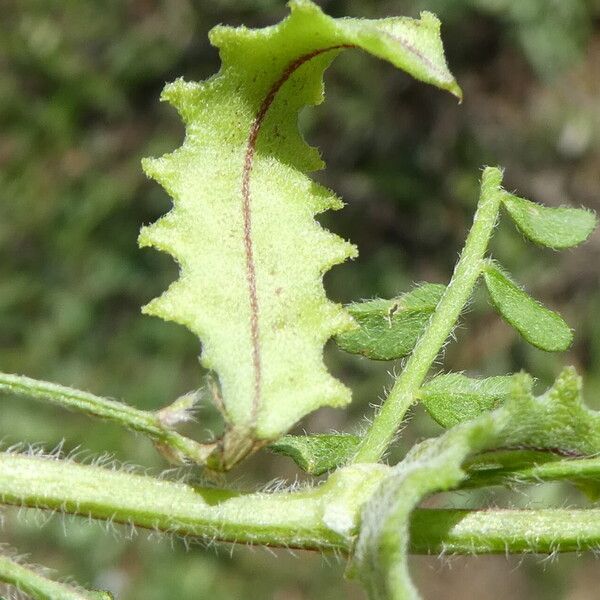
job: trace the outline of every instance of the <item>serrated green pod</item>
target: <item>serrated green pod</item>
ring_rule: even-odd
[[[403,69],[417,78],[460,95],[460,90],[446,66],[439,34],[439,20],[425,12],[420,19],[398,18],[376,20],[332,19],[309,0],[291,1],[291,15],[278,25],[256,30],[218,26],[210,34],[211,42],[219,48],[222,64],[219,74],[200,84],[179,80],[166,86],[162,98],[176,107],[187,126],[184,146],[161,158],[144,160],[144,171],[162,185],[173,198],[173,210],[154,224],[141,230],[140,246],[153,246],[172,255],[180,265],[180,277],[163,295],[148,304],[143,312],[185,325],[202,341],[202,364],[217,373],[222,395],[220,402],[227,426],[222,465],[225,469],[254,447],[281,436],[302,416],[324,405],[343,406],[350,401],[350,391],[327,372],[322,361],[323,344],[332,336],[352,326],[352,319],[340,306],[326,299],[321,276],[333,266],[357,254],[354,246],[323,229],[315,220],[316,213],[342,207],[339,198],[304,175],[323,166],[318,151],[306,145],[296,126],[299,109],[323,101],[323,71],[343,48],[360,48]]]

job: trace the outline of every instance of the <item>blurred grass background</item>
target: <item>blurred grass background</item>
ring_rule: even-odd
[[[183,328],[140,315],[139,307],[176,279],[176,267],[168,256],[136,247],[137,230],[169,209],[167,194],[141,174],[140,158],[169,151],[181,143],[183,128],[173,109],[157,102],[163,84],[175,78],[203,79],[218,70],[218,56],[207,40],[207,31],[218,22],[264,27],[287,14],[282,1],[264,0],[6,0],[0,2],[0,369],[73,385],[152,410],[203,384],[196,339]],[[466,93],[461,107],[451,98],[357,52],[345,52],[327,74],[327,103],[300,116],[308,140],[322,148],[329,170],[316,176],[343,196],[348,207],[322,219],[326,226],[359,244],[360,258],[327,274],[329,295],[340,301],[398,294],[415,281],[447,281],[475,208],[480,168],[485,164],[506,166],[505,187],[548,205],[571,204],[600,209],[600,6],[599,0],[324,0],[319,2],[332,16],[417,16],[420,9],[440,15],[449,64]],[[356,585],[341,581],[344,566],[335,559],[252,550],[192,546],[82,522],[6,511],[2,537],[34,560],[88,585],[110,588],[123,600],[226,599],[317,600],[364,597]],[[596,234],[584,247],[559,254],[531,247],[506,222],[499,227],[493,246],[494,254],[539,297],[562,312],[578,333],[568,357],[548,355],[526,346],[492,313],[485,299],[476,299],[445,356],[445,368],[486,375],[526,369],[547,385],[566,361],[584,373],[588,403],[600,408],[600,235]],[[427,598],[597,599],[597,567],[592,557],[566,556],[557,561],[498,557],[413,560],[420,584]],[[22,441],[53,448],[64,438],[65,452],[80,447],[94,456],[106,451],[157,472],[166,467],[149,443],[114,427],[41,405],[3,396],[0,400],[0,436],[6,445]],[[389,366],[351,358],[330,347],[327,358],[332,369],[354,389],[355,402],[348,411],[321,410],[300,425],[309,431],[355,429],[388,380]],[[528,490],[528,497],[498,493],[450,499],[457,506],[484,501],[502,505],[575,504],[582,500],[572,491],[556,485]],[[231,477],[241,485],[253,487],[276,477],[295,478],[296,471],[285,459],[261,454]],[[439,431],[419,409],[399,448]],[[215,412],[206,401],[196,431],[217,426]]]

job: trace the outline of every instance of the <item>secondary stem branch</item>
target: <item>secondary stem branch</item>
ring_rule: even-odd
[[[157,413],[137,409],[129,405],[79,390],[22,376],[0,373],[0,391],[49,402],[68,409],[75,410],[112,422],[147,436],[163,449],[169,451],[169,455],[181,462],[187,459],[200,464],[204,462],[212,450],[211,446],[201,444],[176,432],[162,424]]]
[[[506,450],[486,453],[474,458],[466,467],[470,476],[462,483],[461,488],[476,488],[494,485],[506,485],[512,483],[538,483],[544,481],[552,481],[567,480],[580,483],[593,482],[600,482],[600,457],[580,458],[564,458],[548,452],[544,452],[525,450]]]
[[[516,510],[496,509],[490,510],[424,509],[418,509],[413,512],[411,523],[411,552],[417,554],[439,554],[443,552],[461,554],[526,553],[548,553],[596,550],[600,542],[600,509],[586,509],[576,510],[562,509]]]
[[[502,177],[500,170],[493,168],[486,168],[483,174],[480,200],[474,218],[473,224],[451,280],[426,329],[418,341],[404,369],[400,374],[363,440],[355,457],[355,462],[376,462],[381,458],[394,437],[435,359],[455,326],[460,314],[469,300],[476,282],[481,273],[482,264],[496,221],[501,202],[501,193],[499,189]]]
[[[0,555],[0,581],[13,586],[20,591],[25,593],[34,600],[108,600],[111,596],[103,592],[89,591],[75,588],[69,585],[51,580],[32,569],[18,563],[6,556]]]

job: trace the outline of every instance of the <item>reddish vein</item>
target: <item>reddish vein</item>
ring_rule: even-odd
[[[253,248],[250,179],[252,171],[258,136],[267,113],[280,89],[296,70],[305,63],[315,57],[328,51],[339,49],[357,47],[353,44],[340,44],[315,50],[299,57],[287,66],[277,81],[274,82],[261,104],[251,126],[247,142],[242,178],[242,206],[244,234],[243,234],[246,263],[246,272],[251,314],[250,318],[253,368],[254,372],[254,389],[251,422],[255,423],[260,403],[262,380],[262,370],[259,331],[259,306],[256,283],[256,272]],[[423,62],[431,69],[440,73],[439,69],[424,55],[405,39],[390,34],[386,34]]]
[[[438,77],[443,81],[448,81],[448,74],[444,72],[441,68],[432,61],[423,53],[406,39],[398,35],[395,35],[384,31],[383,33],[389,38],[403,47],[407,51],[412,54],[427,67],[431,71],[435,72]]]
[[[325,52],[337,49],[355,47],[350,44],[342,44],[315,50],[300,57],[288,65],[279,78],[271,87],[260,106],[251,126],[247,142],[242,178],[242,206],[244,231],[243,235],[246,264],[246,272],[250,305],[250,318],[253,368],[254,372],[254,390],[251,421],[254,425],[256,420],[260,403],[262,383],[262,370],[259,332],[259,305],[257,293],[252,231],[250,178],[252,170],[258,136],[267,113],[280,89],[296,70],[305,63],[315,57]]]

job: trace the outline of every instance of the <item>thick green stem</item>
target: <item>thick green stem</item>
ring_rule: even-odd
[[[366,464],[339,471],[322,487],[293,492],[244,494],[211,488],[195,488],[189,485],[67,462],[23,455],[0,454],[0,503],[42,508],[214,541],[247,543],[346,553],[351,552],[359,512],[363,503],[381,481],[386,471],[365,470]],[[600,543],[600,509],[576,510],[456,510],[418,509],[413,512],[411,527],[411,553],[438,553],[444,551],[457,553],[550,552],[596,549]],[[351,530],[343,531],[345,522],[355,523]]]
[[[418,341],[404,369],[400,374],[363,440],[353,462],[374,462],[380,459],[393,439],[433,363],[452,331],[462,311],[469,300],[476,282],[481,273],[484,257],[497,219],[502,197],[499,187],[501,183],[502,175],[500,170],[495,168],[486,168],[483,174],[480,199],[471,229],[451,280],[424,332]]]
[[[334,474],[322,487],[291,493],[262,493],[244,494],[230,490],[200,488],[150,477],[52,459],[15,454],[0,453],[0,503],[49,509],[211,540],[324,550],[346,547],[346,538],[335,524],[337,516],[342,515],[344,524],[348,522],[347,516],[358,515],[358,506],[380,481],[384,473],[382,466],[359,466],[346,469],[343,475]],[[327,508],[335,502],[337,507],[330,519],[326,518]]]
[[[16,587],[20,591],[25,593],[34,600],[108,600],[111,596],[105,592],[81,590],[63,583],[53,581],[31,569],[16,562],[5,556],[0,555],[0,581]]]
[[[48,382],[36,380],[23,376],[0,373],[0,391],[35,399],[47,401],[65,408],[79,411],[117,424],[150,437],[164,453],[179,462],[187,460],[202,464],[213,449],[211,445],[203,445],[182,435],[162,424],[158,414],[137,409],[126,404],[67,387]]]

